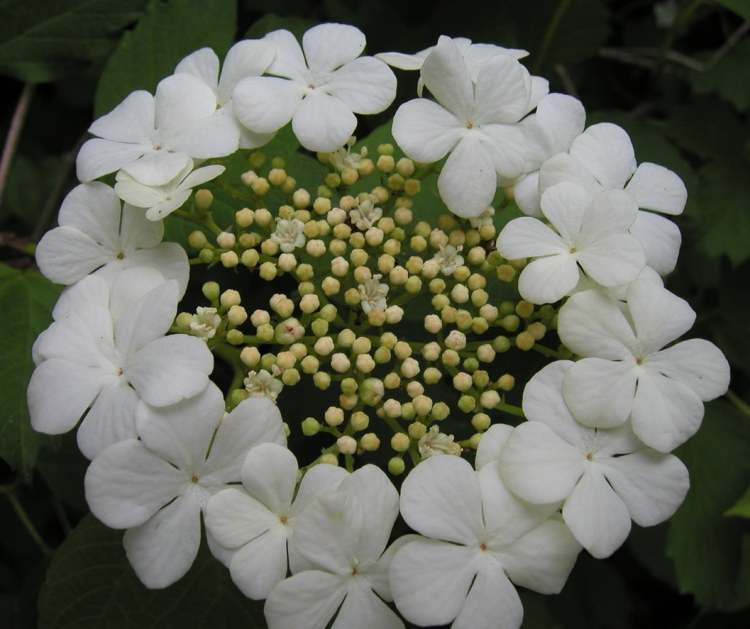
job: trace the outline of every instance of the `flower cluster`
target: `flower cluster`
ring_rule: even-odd
[[[270,629],[375,626],[393,628],[450,624],[457,628],[519,628],[524,614],[517,586],[552,595],[562,589],[582,547],[597,559],[609,556],[625,541],[633,522],[650,527],[671,517],[689,490],[688,470],[671,452],[700,429],[704,403],[725,393],[730,371],[723,354],[707,340],[677,340],[691,329],[696,313],[662,282],[677,262],[681,232],[664,214],[679,215],[687,199],[679,176],[655,163],[637,163],[626,131],[608,122],[585,127],[585,111],[578,99],[554,93],[520,63],[527,52],[445,37],[422,53],[362,56],[366,37],[351,25],[323,24],[306,31],[301,44],[284,29],[232,46],[222,64],[209,48],[188,55],[152,94],[138,90],[93,124],[77,159],[79,185],[63,201],[58,224],[37,245],[38,266],[49,279],[67,285],[32,353],[36,367],[27,391],[32,427],[55,435],[77,427],[79,449],[91,462],[85,477],[86,498],[93,514],[111,528],[124,529],[124,550],[138,577],[149,588],[165,588],[187,574],[201,544],[203,520],[208,547],[246,597],[263,601]],[[356,115],[387,110],[396,95],[396,78],[388,66],[419,72],[418,97],[400,106],[393,117],[393,143],[356,143]],[[203,282],[201,304],[186,296],[192,267],[223,268],[222,278],[253,278],[251,291]],[[301,147],[317,155],[269,156],[259,150],[289,123]],[[166,226],[177,220],[194,227],[183,246],[163,241]],[[303,414],[282,412],[293,397],[310,397]],[[232,376],[214,375],[214,356]],[[297,178],[318,178],[315,187],[299,187]]]

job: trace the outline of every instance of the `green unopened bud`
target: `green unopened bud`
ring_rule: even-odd
[[[231,329],[226,334],[226,339],[229,344],[234,345],[240,345],[244,343],[244,335],[241,331],[236,329]]]
[[[392,457],[388,462],[388,470],[392,475],[397,476],[403,474],[405,470],[405,464],[402,458],[398,457]]]
[[[359,389],[359,396],[363,403],[369,406],[377,406],[384,396],[385,388],[383,381],[377,378],[367,378],[362,383]]]
[[[220,285],[216,282],[210,281],[203,284],[202,289],[203,294],[207,299],[213,303],[218,301],[220,292]]]
[[[301,424],[303,435],[308,436],[313,436],[317,434],[320,430],[320,423],[315,418],[311,417],[307,417]]]
[[[207,189],[200,189],[196,191],[194,197],[195,207],[198,212],[203,213],[207,212],[210,208],[213,202],[214,197],[211,191]]]
[[[447,418],[450,412],[450,408],[446,403],[442,402],[438,402],[432,406],[431,418],[437,421],[441,421]]]
[[[313,375],[313,381],[316,387],[321,390],[326,390],[330,387],[331,379],[330,375],[325,372],[319,371]]]
[[[469,395],[464,395],[459,399],[458,406],[461,411],[465,413],[469,413],[473,411],[476,407],[476,399]]]
[[[197,250],[201,249],[207,245],[208,243],[207,239],[205,235],[202,231],[197,230],[190,233],[188,237],[188,243],[190,247]]]
[[[234,389],[230,392],[229,399],[229,404],[230,408],[233,408],[249,397],[249,393],[244,389]]]
[[[474,429],[478,431],[486,431],[490,427],[491,423],[491,418],[485,413],[478,413],[472,417],[471,423]]]
[[[311,324],[311,329],[313,333],[316,337],[321,337],[325,336],[328,332],[329,324],[327,320],[320,318],[316,318]]]

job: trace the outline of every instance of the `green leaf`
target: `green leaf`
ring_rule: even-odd
[[[735,516],[745,518],[750,518],[750,486],[742,496],[726,513],[727,516]]]
[[[49,325],[50,313],[59,293],[59,289],[35,271],[20,271],[5,265],[0,265],[0,310],[3,314],[4,322],[3,333],[0,337],[0,381],[3,387],[3,394],[0,398],[0,456],[11,466],[29,476],[36,461],[42,437],[31,429],[26,401],[26,388],[34,367],[31,356],[32,345],[39,333]]]
[[[0,4],[0,73],[9,74],[22,81],[36,83],[49,81],[80,68],[92,60],[104,57],[113,46],[115,33],[138,18],[146,0],[3,0]]]
[[[735,609],[747,602],[749,592],[740,589],[741,557],[746,527],[743,522],[724,515],[750,483],[750,423],[734,407],[723,401],[717,401],[708,405],[703,425],[698,434],[676,452],[689,468],[691,477],[691,488],[684,503],[672,519],[668,536],[668,554],[673,558],[679,586],[682,591],[692,593],[701,606],[729,610]]]
[[[692,84],[695,91],[702,94],[709,93],[716,93],[729,102],[740,112],[746,111],[750,105],[750,84],[744,80],[740,80],[750,66],[750,40],[744,40],[711,68],[703,72],[695,72],[690,75]]]
[[[95,112],[97,116],[108,112],[125,98],[132,91],[142,89],[153,92],[159,81],[172,73],[177,63],[188,54],[203,47],[212,47],[220,57],[228,50],[234,38],[236,27],[236,2],[232,0],[215,0],[208,2],[197,0],[172,0],[167,3],[151,1],[145,15],[141,18],[133,31],[126,33],[107,63],[98,85],[95,100]]]
[[[21,154],[14,156],[0,208],[0,219],[5,220],[11,217],[19,221],[31,232],[47,204],[56,182],[54,174],[59,172],[64,160],[58,156],[48,155],[35,159]]]
[[[40,629],[181,629],[209,627],[220,629],[265,629],[261,604],[245,598],[231,581],[227,569],[203,546],[190,571],[177,583],[163,590],[148,590],[141,584],[128,563],[122,544],[122,531],[110,530],[89,514],[76,528],[55,553],[39,598]]]
[[[747,20],[750,20],[750,2],[747,0],[718,0],[718,3]]]

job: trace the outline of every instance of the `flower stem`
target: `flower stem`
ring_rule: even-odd
[[[572,4],[571,0],[561,0],[558,4],[555,12],[549,22],[541,43],[538,54],[533,65],[533,72],[537,73],[540,69],[547,56],[550,46],[562,19]]]
[[[51,555],[53,551],[44,540],[37,530],[27,512],[23,507],[12,489],[4,493],[6,496],[21,522],[26,529],[32,539],[44,555]]]
[[[34,85],[30,83],[26,83],[22,90],[13,114],[0,161],[0,203],[2,202],[2,198],[11,166],[25,121],[34,91]]]
[[[745,416],[750,417],[750,406],[732,391],[728,389],[726,396],[739,411],[742,412]]]
[[[504,402],[500,402],[495,408],[496,410],[500,411],[516,416],[520,417],[524,417],[524,413],[522,408],[515,405],[512,405]]]

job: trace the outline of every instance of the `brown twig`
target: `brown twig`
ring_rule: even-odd
[[[11,165],[25,121],[31,101],[34,89],[34,84],[28,83],[23,87],[11,120],[8,132],[0,161],[0,203],[1,205],[3,195]]]

